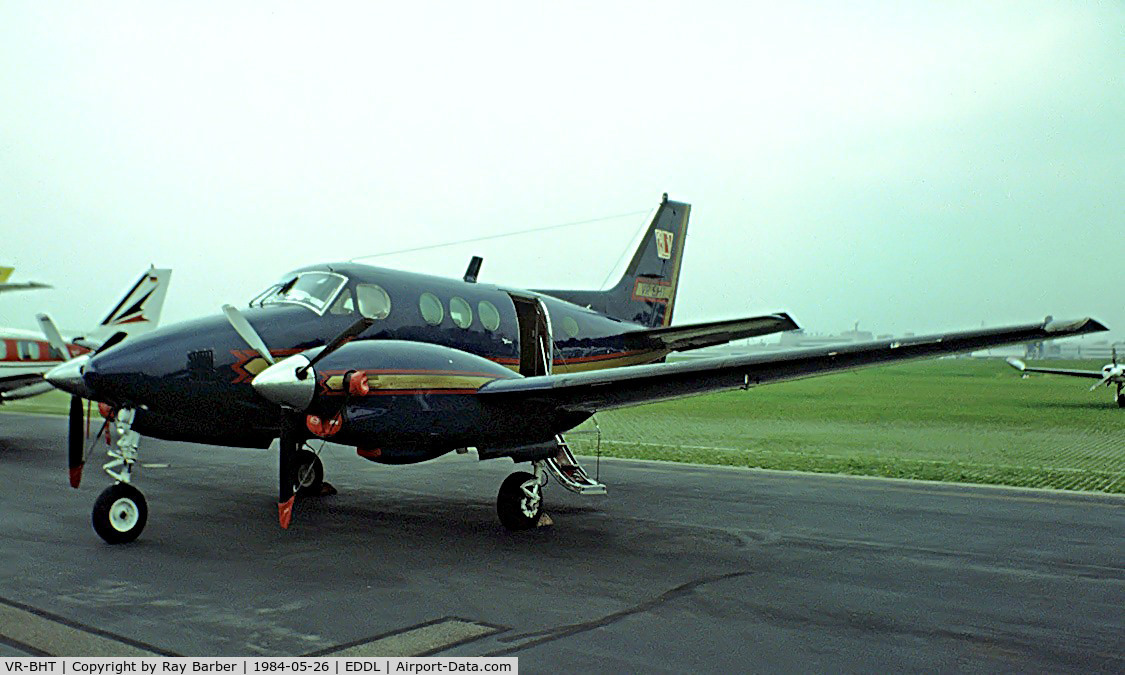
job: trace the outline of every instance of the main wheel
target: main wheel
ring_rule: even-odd
[[[307,449],[300,449],[295,453],[294,464],[294,475],[297,488],[296,494],[300,497],[320,496],[322,490],[324,474],[324,468],[319,456]]]
[[[1121,408],[1125,408],[1125,391],[1118,390],[1116,394],[1116,399],[1117,405]]]
[[[497,511],[499,519],[506,528],[512,530],[523,530],[533,528],[539,520],[542,510],[542,487],[534,475],[526,472],[515,472],[507,477],[500,487],[497,499]]]
[[[147,521],[147,503],[142,493],[130,484],[124,483],[115,483],[104,490],[95,501],[92,513],[92,525],[97,534],[109,544],[120,544],[130,542],[136,539],[144,528]]]

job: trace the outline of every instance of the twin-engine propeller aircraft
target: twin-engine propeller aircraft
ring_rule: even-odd
[[[671,352],[797,328],[786,314],[672,327],[690,206],[663,198],[620,281],[608,291],[551,290],[530,291],[476,282],[481,260],[475,257],[461,281],[346,263],[310,266],[285,275],[241,311],[227,304],[220,315],[167,327],[91,356],[80,357],[50,372],[46,379],[63,390],[109,404],[119,436],[106,469],[115,482],[95,501],[93,527],[110,544],[138,537],[148,517],[145,497],[132,485],[139,435],[209,444],[266,448],[279,437],[279,514],[281,527],[289,526],[295,495],[320,494],[324,470],[318,456],[302,446],[314,436],[355,447],[361,457],[385,464],[417,463],[472,446],[480,459],[506,458],[531,464],[531,471],[512,473],[500,487],[496,505],[501,524],[516,530],[534,527],[542,512],[542,489],[551,475],[564,487],[583,494],[605,493],[605,487],[590,478],[571,453],[562,435],[599,411],[726,389],[737,389],[886,362],[1106,330],[1096,321],[1053,322],[733,358],[712,358],[672,364],[658,363]],[[84,459],[72,442],[71,468]]]
[[[64,340],[52,323],[49,329],[44,325],[51,322],[45,315],[40,315],[39,321],[49,335],[46,341],[43,334],[11,328],[0,328],[0,402],[26,398],[50,391],[54,388],[42,378],[44,373],[71,358],[88,352],[112,341],[116,343],[128,335],[140,334],[156,327],[167,291],[171,270],[150,268],[142,274],[101,322],[84,336],[77,336],[68,341]],[[50,288],[46,285],[29,282],[14,287],[0,283],[0,290],[21,290],[29,288]]]
[[[1012,357],[1005,359],[1009,365],[1023,373],[1043,373],[1085,378],[1099,380],[1088,389],[1092,392],[1100,386],[1116,385],[1115,400],[1119,408],[1125,408],[1125,364],[1119,364],[1115,346],[1111,350],[1111,363],[1104,365],[1100,371],[1029,367],[1020,359]]]

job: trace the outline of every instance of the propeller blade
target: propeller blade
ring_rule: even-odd
[[[373,324],[374,319],[366,317],[362,317],[355,322],[334,338],[315,356],[311,359],[309,363],[296,371],[297,376],[301,379],[304,379],[307,371],[311,369],[321,360],[369,328]]]
[[[1111,354],[1112,360],[1111,358],[1112,364],[1113,366],[1117,366],[1117,357],[1116,348],[1115,346],[1111,346]]]
[[[77,396],[72,396],[70,401],[68,425],[68,457],[69,479],[71,487],[78,488],[80,484],[84,460],[84,449],[82,399]]]
[[[284,529],[288,528],[291,521],[296,492],[295,488],[293,471],[299,442],[295,430],[296,426],[287,419],[283,420],[281,436],[279,440],[279,489],[278,508],[279,524]]]
[[[1089,388],[1089,391],[1093,391],[1100,386],[1105,385],[1109,383],[1112,377],[1112,373],[1111,373]]]
[[[243,340],[251,347],[257,351],[259,355],[271,365],[276,363],[267,346],[255,330],[240,312],[233,305],[226,304],[221,307],[231,325]]]
[[[61,359],[65,361],[71,357],[65,341],[51,317],[45,313],[39,313],[36,317],[42,331],[47,339],[50,346],[59,353]]]
[[[102,353],[123,341],[127,337],[127,333],[123,331],[118,331],[111,336],[94,351],[94,355]]]

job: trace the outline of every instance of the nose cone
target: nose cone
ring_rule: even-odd
[[[85,398],[93,398],[92,392],[84,380],[83,376],[85,367],[89,361],[89,355],[83,355],[65,362],[45,373],[44,377],[53,386],[69,393]]]
[[[267,368],[252,379],[251,383],[256,392],[264,398],[276,404],[292,409],[302,411],[308,409],[314,397],[316,376],[311,369],[307,371],[303,380],[296,371],[309,364],[309,359],[299,354],[282,360]]]

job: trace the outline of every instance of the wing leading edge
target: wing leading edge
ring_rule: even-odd
[[[568,410],[591,412],[724,390],[743,388],[881,364],[1019,343],[1075,336],[1108,330],[1095,319],[1085,318],[1075,321],[1058,321],[855,344],[812,348],[769,354],[695,360],[690,362],[623,367],[610,370],[494,381],[482,387],[478,393],[488,397],[513,397],[550,404]]]

